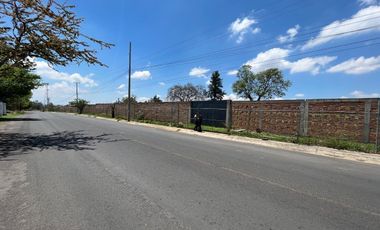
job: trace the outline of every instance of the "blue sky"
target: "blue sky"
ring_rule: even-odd
[[[244,64],[251,64],[255,73],[270,67],[278,67],[283,71],[285,78],[291,80],[293,84],[284,97],[279,99],[380,97],[380,6],[378,0],[337,0],[333,1],[295,0],[278,1],[274,0],[263,1],[241,0],[230,1],[224,0],[163,0],[159,1],[147,0],[134,1],[120,0],[105,1],[101,0],[79,0],[70,2],[76,5],[75,12],[85,19],[81,27],[84,33],[116,45],[108,50],[101,50],[94,45],[100,59],[110,67],[106,68],[84,64],[62,67],[58,66],[50,67],[44,60],[36,60],[36,73],[41,75],[44,82],[49,83],[49,94],[52,102],[56,104],[64,104],[73,99],[75,94],[75,81],[80,82],[79,87],[80,98],[84,98],[93,103],[112,102],[127,95],[128,43],[132,41],[132,69],[133,73],[132,94],[137,96],[142,101],[157,95],[165,99],[169,87],[178,84],[192,83],[206,86],[212,71],[218,70],[222,76],[224,89],[227,94],[226,99],[239,99],[232,91],[232,85],[236,78],[235,71]],[[33,99],[44,102],[45,92],[44,87],[34,91]]]

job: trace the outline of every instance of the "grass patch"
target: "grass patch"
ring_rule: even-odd
[[[15,118],[16,118],[21,115],[25,113],[23,112],[13,112],[9,113],[5,114],[7,115],[0,116],[0,122],[3,121],[9,121]]]
[[[380,152],[379,148],[376,152],[376,145],[357,142],[349,140],[343,139],[324,137],[306,137],[285,135],[281,135],[263,132],[242,131],[230,130],[230,132],[227,128],[202,125],[203,131],[219,133],[260,139],[291,143],[313,146],[322,146],[336,149],[356,151],[370,153],[376,153]],[[161,121],[148,120],[140,118],[142,119],[133,119],[133,121],[138,122],[179,128],[190,129],[194,129],[194,124],[188,123],[185,124],[181,123],[177,123]],[[86,114],[88,115],[92,115],[100,117],[111,118],[111,115],[101,114]],[[124,120],[127,118],[121,117],[117,117],[116,120]]]

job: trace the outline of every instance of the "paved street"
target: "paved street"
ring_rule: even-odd
[[[380,166],[279,150],[252,145],[194,136],[93,118],[88,118],[67,114],[32,112],[8,124],[0,124],[0,229],[285,229],[380,229]]]

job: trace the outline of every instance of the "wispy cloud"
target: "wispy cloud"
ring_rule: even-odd
[[[375,15],[380,14],[380,6],[374,5],[360,10],[354,15],[349,19],[345,19],[336,21],[324,27],[316,37],[309,40],[302,48],[302,50],[308,49],[324,44],[333,40],[339,39],[360,34],[368,33],[372,31],[376,31],[380,30],[378,26],[379,20],[369,20]],[[370,28],[365,30],[359,30],[364,28]],[[357,31],[352,33],[351,31]],[[341,35],[335,35],[339,33]]]
[[[357,59],[353,58],[336,65],[328,69],[327,72],[334,73],[342,72],[348,74],[363,74],[371,72],[380,69],[380,56],[366,58],[362,56],[358,58]]]
[[[125,88],[125,84],[122,84],[118,86],[117,89],[120,90],[124,89]]]
[[[233,76],[237,75],[238,71],[239,70],[231,70],[227,72],[227,75]]]
[[[365,93],[361,91],[357,90],[356,90],[352,92],[351,91],[350,95],[356,98],[376,98],[380,97],[380,93]]]
[[[231,36],[233,36],[237,38],[236,41],[237,43],[241,43],[244,39],[246,34],[250,31],[252,31],[253,34],[256,34],[260,32],[261,30],[262,29],[258,28],[253,29],[252,26],[258,22],[254,19],[250,17],[245,17],[243,18],[238,18],[233,22],[231,23],[229,27],[229,31],[231,34]]]
[[[151,74],[150,71],[136,71],[132,74],[131,78],[136,79],[142,80],[146,80],[151,78]]]
[[[281,35],[276,39],[281,43],[289,42],[293,41],[296,36],[297,35],[300,28],[300,26],[299,25],[295,25],[294,27],[288,29],[286,35]]]
[[[210,70],[211,69],[207,69],[202,67],[195,67],[191,69],[189,73],[189,76],[200,77],[206,77],[206,75]]]
[[[326,56],[308,57],[294,61],[295,62],[288,61],[287,58],[292,51],[288,49],[276,48],[271,49],[260,53],[254,58],[245,63],[246,64],[252,66],[252,70],[255,72],[259,72],[269,68],[289,69],[291,73],[295,73],[308,72],[314,75],[320,73],[322,67],[324,67],[328,64],[338,58],[334,56]]]
[[[78,82],[82,84],[86,87],[94,87],[98,85],[93,79],[90,78],[94,76],[94,74],[89,74],[85,76],[83,76],[79,73],[75,73],[71,74],[63,72],[60,72],[50,67],[48,63],[44,61],[34,61],[35,65],[35,69],[34,72],[38,75],[39,75],[43,78],[71,83]]]
[[[376,5],[379,3],[378,0],[358,0],[358,2],[361,6],[365,6]]]

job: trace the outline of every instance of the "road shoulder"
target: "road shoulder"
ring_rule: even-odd
[[[124,120],[120,120],[95,116],[93,115],[84,115],[72,114],[72,115],[99,119],[122,123],[132,125],[141,126],[163,130],[173,132],[183,133],[184,134],[212,138],[237,142],[256,145],[290,151],[304,153],[332,158],[341,159],[358,162],[371,164],[380,165],[380,154],[376,154],[344,150],[340,150],[331,148],[319,146],[310,146],[291,143],[257,139],[253,138],[230,135],[218,133],[206,132],[196,132],[192,130],[180,128],[164,126],[152,124],[141,123],[132,121],[130,122]]]

